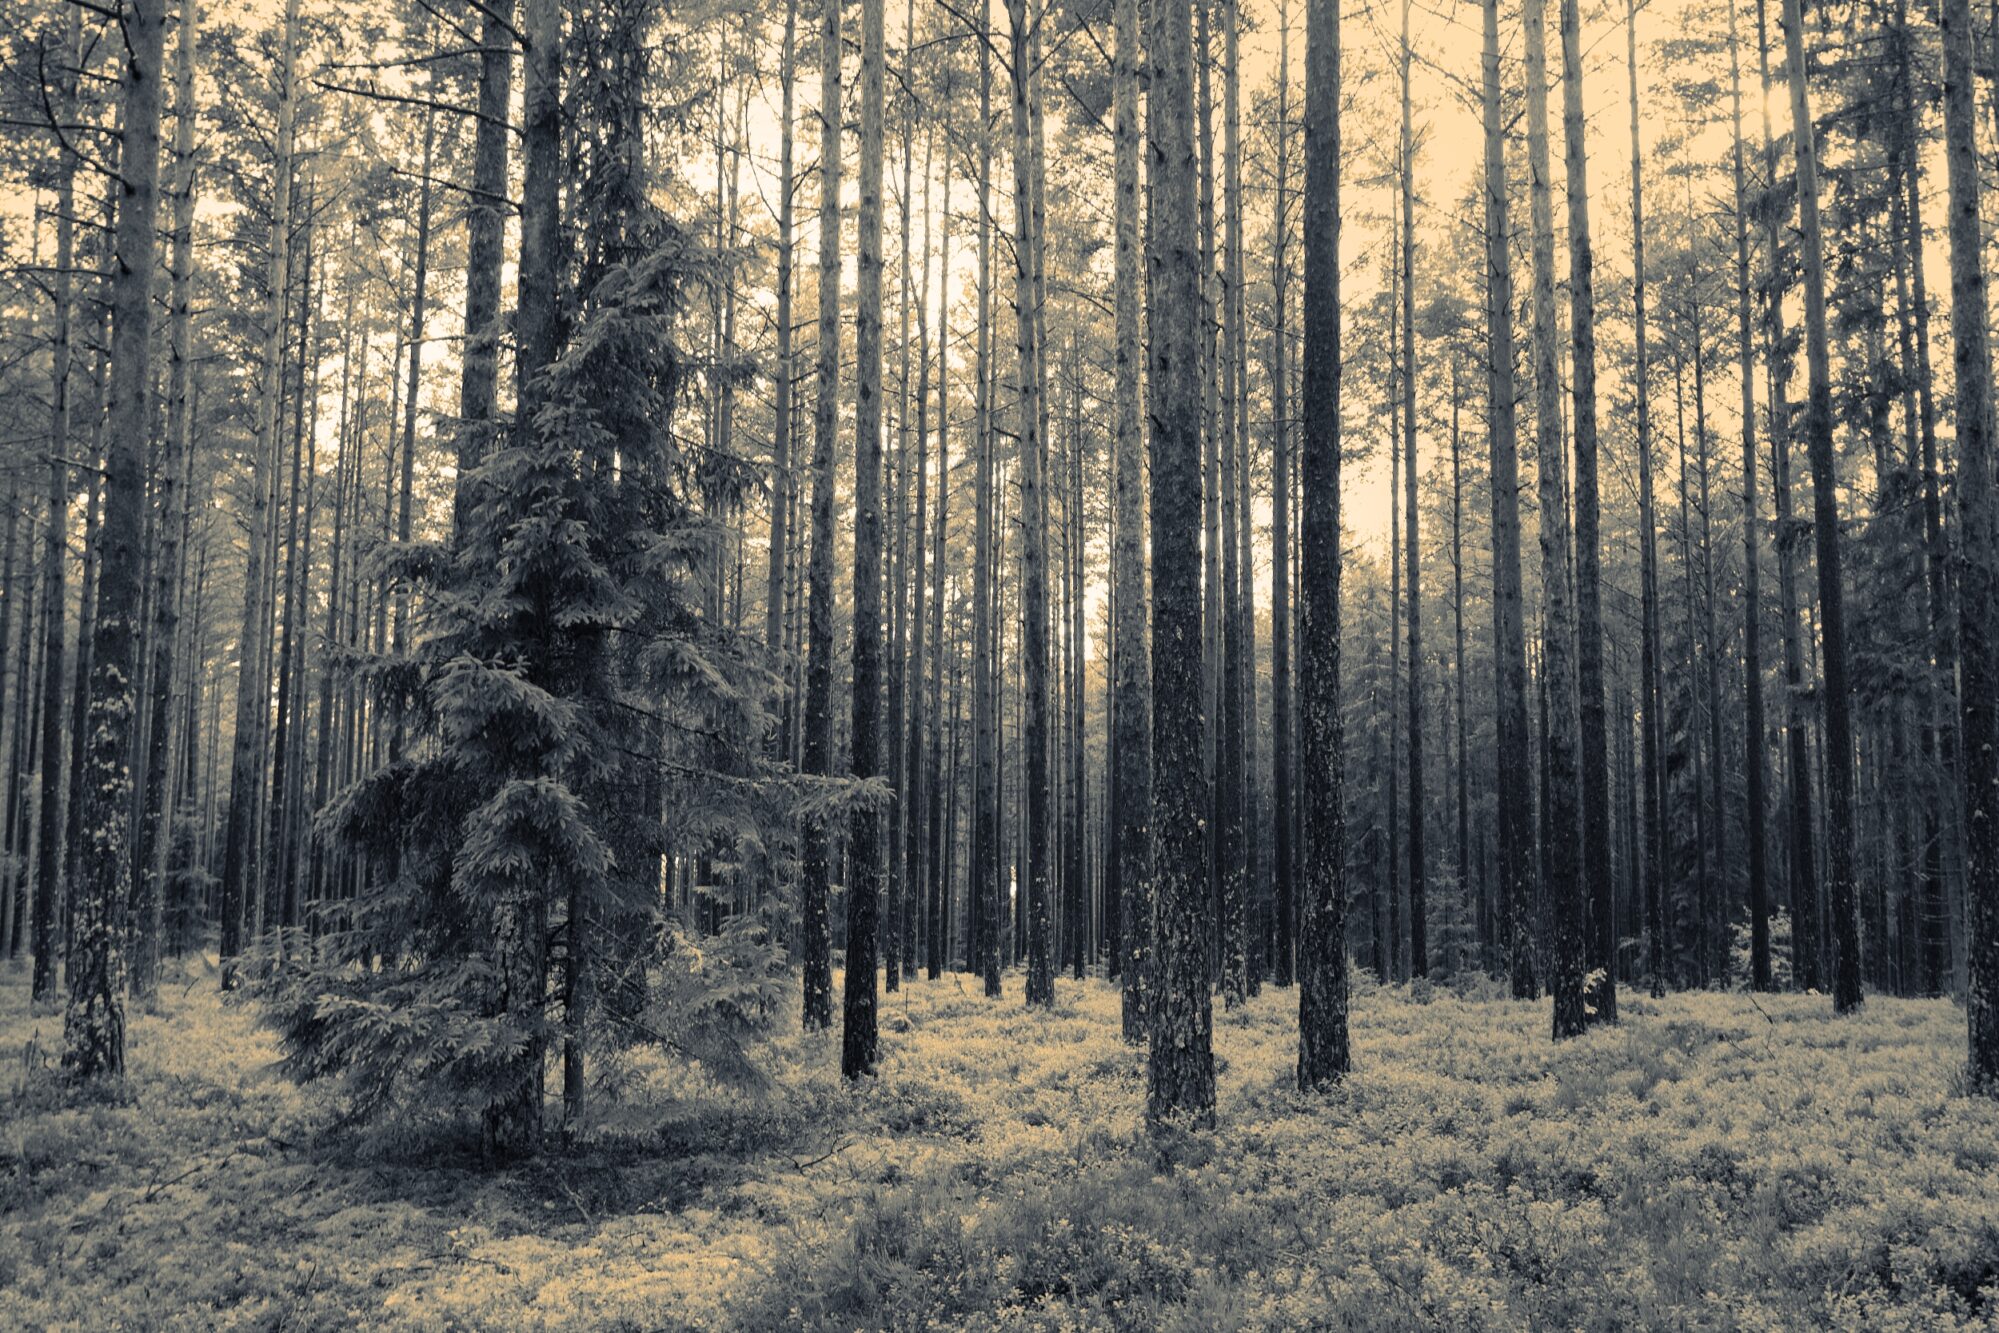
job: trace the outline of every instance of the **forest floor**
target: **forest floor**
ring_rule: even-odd
[[[430,1132],[335,1131],[325,1099],[274,1072],[275,1045],[247,1008],[219,1001],[211,974],[181,979],[156,1016],[132,1015],[129,1081],[118,1095],[78,1096],[55,1081],[60,1016],[29,1013],[26,970],[0,969],[0,1328],[1184,1328],[1942,1328],[1999,1326],[1999,1105],[1961,1096],[1962,1012],[1948,1002],[1871,998],[1860,1016],[1834,1021],[1824,998],[1711,993],[1626,999],[1623,1023],[1555,1047],[1545,1006],[1361,983],[1353,1007],[1356,1073],[1325,1099],[1293,1092],[1295,992],[1272,992],[1216,1020],[1221,1127],[1159,1147],[1142,1133],[1142,1059],[1118,1040],[1118,992],[1102,982],[1060,982],[1054,1013],[1024,1013],[1015,976],[995,1005],[967,977],[917,982],[884,999],[881,1077],[850,1091],[837,1078],[837,1041],[782,1037],[767,1054],[771,1082],[758,1094],[724,1092],[668,1065],[634,1061],[618,1071],[624,1092],[593,1145],[522,1168],[487,1173],[461,1141]]]

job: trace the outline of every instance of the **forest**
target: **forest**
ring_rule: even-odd
[[[1999,529],[1989,270],[1999,254],[1999,0],[1261,0],[0,0],[0,1327],[86,1329],[1967,1329],[1999,1326]]]

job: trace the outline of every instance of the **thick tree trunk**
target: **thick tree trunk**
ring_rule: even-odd
[[[1974,1089],[1999,1096],[1999,510],[1994,497],[1993,423],[1987,289],[1983,261],[1975,108],[1973,34],[1967,0],[1943,0],[1946,156],[1949,188],[1948,231],[1951,251],[1952,321],[1959,453],[1958,494],[1963,531],[1958,582],[1961,689],[1967,840],[1969,1078]]]
[[[82,817],[87,836],[79,853],[74,942],[64,1023],[63,1068],[75,1079],[124,1074],[124,943],[131,889],[131,789],[143,563],[140,542],[145,483],[144,463],[150,418],[151,295],[155,263],[159,126],[164,65],[165,0],[136,0],[121,13],[126,56],[122,84],[119,171],[122,187],[114,237],[115,261],[110,296],[113,330],[109,370],[105,460],[107,520],[101,546],[87,724],[77,743],[87,745]]]
[[[1205,682],[1202,612],[1201,487],[1203,300],[1193,116],[1192,42],[1186,6],[1154,5],[1150,25],[1150,105],[1147,134],[1151,194],[1146,261],[1151,302],[1148,357],[1151,433],[1155,781],[1152,822],[1156,835],[1154,938],[1149,991],[1151,1025],[1147,1112],[1154,1124],[1178,1117],[1203,1125],[1213,1120],[1215,1088],[1208,953],[1209,846],[1204,826],[1211,809],[1203,750]]]
[[[1301,461],[1302,473],[1299,694],[1303,801],[1303,918],[1299,941],[1299,1086],[1306,1090],[1327,1088],[1351,1069],[1345,924],[1347,892],[1343,784],[1344,754],[1340,685],[1341,516],[1340,511],[1340,297],[1340,0],[1309,0],[1306,67],[1304,230],[1305,258]]]

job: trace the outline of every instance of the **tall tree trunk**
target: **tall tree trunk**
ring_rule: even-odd
[[[1787,863],[1793,935],[1794,980],[1801,990],[1817,989],[1821,983],[1822,932],[1820,927],[1815,851],[1817,835],[1812,806],[1812,773],[1809,759],[1806,675],[1796,585],[1796,543],[1803,529],[1792,521],[1790,479],[1790,414],[1786,391],[1790,358],[1783,314],[1784,276],[1781,231],[1786,219],[1773,207],[1765,206],[1762,210],[1769,289],[1766,293],[1764,340],[1769,403],[1767,415],[1772,442],[1772,472],[1786,704],[1787,778]],[[1762,102],[1762,154],[1768,188],[1775,189],[1777,156],[1770,97]],[[1767,17],[1764,0],[1757,0],[1760,85],[1771,87]]]
[[[1122,1034],[1127,1042],[1139,1042],[1146,1032],[1152,934],[1153,844],[1152,690],[1148,651],[1149,613],[1144,547],[1148,505],[1139,397],[1141,388],[1140,299],[1138,66],[1139,60],[1139,0],[1115,0],[1114,131],[1114,534],[1111,596],[1115,615],[1113,745],[1117,822],[1114,835],[1121,917]]]
[[[1664,996],[1665,936],[1664,892],[1667,870],[1660,672],[1660,617],[1653,445],[1651,429],[1646,295],[1645,226],[1636,32],[1636,0],[1627,0],[1627,51],[1631,140],[1634,344],[1634,396],[1640,501],[1641,589],[1641,624],[1639,710],[1644,849],[1641,857],[1648,967],[1652,997]]]
[[[290,240],[296,112],[295,66],[300,0],[287,0],[280,36],[276,143],[273,165],[273,209],[263,337],[263,355],[252,456],[244,594],[234,734],[220,901],[222,984],[226,990],[235,984],[234,958],[241,951],[243,911],[259,899],[255,844],[257,792],[262,782],[263,758],[262,735],[269,698],[264,662],[269,614],[265,567],[269,530],[270,478],[276,467],[281,420],[283,341],[290,276]]]
[[[833,580],[840,345],[840,201],[842,109],[840,71],[842,50],[840,0],[829,0],[823,7],[821,26],[821,200],[818,243],[818,324],[816,348],[811,552],[808,566],[807,655],[804,710],[803,769],[810,775],[832,774]],[[803,1024],[808,1030],[832,1027],[830,946],[827,899],[831,872],[831,831],[824,818],[807,819],[801,835],[803,971]]]
[[[1238,611],[1242,579],[1238,525],[1247,513],[1240,501],[1244,480],[1238,468],[1236,399],[1241,390],[1235,357],[1237,340],[1234,274],[1241,239],[1236,208],[1240,185],[1237,98],[1237,16],[1235,0],[1223,0],[1223,151],[1226,156],[1222,208],[1225,252],[1217,279],[1219,337],[1215,357],[1216,398],[1211,419],[1216,468],[1219,554],[1210,561],[1211,572],[1219,566],[1220,584],[1213,602],[1220,616],[1220,677],[1215,693],[1217,711],[1210,719],[1216,731],[1215,783],[1216,821],[1215,872],[1219,894],[1220,986],[1226,1008],[1238,1007],[1248,997],[1247,916],[1243,809],[1244,681],[1243,639]]]
[[[544,376],[560,350],[557,304],[561,246],[560,184],[564,158],[561,132],[562,0],[524,0],[521,33],[525,47],[523,90],[523,160],[520,257],[518,269],[516,433],[529,442],[538,430],[535,415],[545,398]],[[550,903],[543,887],[530,883],[503,897],[498,911],[495,966],[503,988],[505,1012],[526,1033],[523,1045],[483,1113],[483,1142],[489,1155],[511,1155],[531,1151],[540,1143],[543,1124],[543,1076],[547,1041],[543,1033]],[[581,970],[580,941],[573,933],[566,949],[572,974]],[[577,920],[578,895],[571,891],[569,920]],[[566,1107],[565,1127],[574,1126],[574,1103]]]
[[[191,359],[194,186],[195,73],[199,27],[198,0],[182,0],[174,70],[174,104],[172,249],[169,266],[169,367],[164,448],[160,456],[150,635],[150,723],[144,737],[143,819],[135,850],[134,939],[131,985],[133,994],[151,1006],[156,994],[164,910],[164,884],[170,852],[173,802],[169,756],[175,738],[173,701],[178,660],[179,608],[183,514],[176,495],[192,431]]]
[[[38,836],[33,901],[31,998],[37,1003],[52,1002],[60,976],[57,961],[61,940],[55,926],[63,904],[65,764],[62,704],[66,681],[64,628],[68,514],[73,493],[69,463],[74,310],[72,291],[74,266],[75,162],[72,154],[60,152],[56,196],[56,271],[54,277],[54,334],[48,506],[42,561],[42,632],[40,793],[37,803]],[[61,115],[73,116],[82,44],[81,8],[72,6],[65,22],[57,97]]]
[[[795,114],[798,8],[797,0],[786,0],[780,78],[782,92],[777,233],[775,257],[776,352],[773,370],[773,400],[770,538],[766,600],[765,644],[773,655],[781,653],[783,645],[789,505],[795,487],[792,475],[793,314],[795,202]]]
[[[1423,699],[1418,455],[1417,450],[1414,271],[1414,179],[1415,144],[1410,83],[1413,54],[1409,39],[1410,0],[1403,0],[1400,57],[1402,87],[1399,162],[1401,217],[1400,274],[1401,399],[1404,460],[1404,530],[1408,623],[1407,742],[1409,821],[1407,840],[1409,903],[1410,977],[1427,976],[1428,969],[1422,707]]]
[[[1809,390],[1805,426],[1814,491],[1814,529],[1819,592],[1824,711],[1828,907],[1834,948],[1833,998],[1836,1012],[1851,1012],[1863,1003],[1853,860],[1853,744],[1844,621],[1843,580],[1838,515],[1816,132],[1810,109],[1800,0],[1783,0],[1783,21],[1800,209],[1800,248],[1805,288],[1805,338]]]
[[[1762,680],[1760,577],[1760,520],[1756,476],[1755,366],[1750,289],[1750,254],[1739,48],[1735,12],[1732,3],[1729,12],[1729,45],[1737,305],[1743,470],[1745,762],[1744,827],[1747,837],[1748,903],[1751,921],[1751,986],[1757,991],[1773,989],[1764,820],[1766,772]]]
[[[951,485],[949,438],[950,321],[951,273],[951,155],[947,148],[940,226],[940,259],[941,297],[938,308],[937,369],[938,500],[932,539],[932,574],[935,582],[931,602],[931,638],[933,643],[928,711],[932,721],[925,788],[928,800],[927,853],[929,910],[927,915],[926,972],[931,981],[939,978],[946,962],[950,862],[955,844],[945,837],[944,783],[951,782],[950,809],[955,812],[956,786],[955,758],[948,774],[943,765],[943,729],[942,696],[945,663],[944,616],[947,570],[946,553]],[[952,747],[955,753],[957,674],[953,673]]]
[[[1577,660],[1581,756],[1582,884],[1570,908],[1576,928],[1588,931],[1582,952],[1588,981],[1584,1001],[1587,1021],[1616,1022],[1617,921],[1615,885],[1611,872],[1611,827],[1601,593],[1593,252],[1590,232],[1581,33],[1577,0],[1562,0],[1561,14],[1570,278],[1571,392],[1574,437]],[[1556,914],[1559,953],[1562,909],[1558,902]]]
[[[495,417],[501,319],[501,287],[508,202],[508,111],[512,80],[514,0],[482,0],[481,54],[470,195],[466,207],[465,349],[461,367],[459,424],[456,445],[457,484],[454,495],[454,529],[462,532],[473,496],[468,480],[482,462],[498,426]]]
[[[74,943],[64,1024],[63,1068],[72,1078],[121,1077],[124,1071],[123,947],[131,892],[131,789],[143,560],[139,547],[145,484],[143,463],[150,419],[150,335],[165,18],[165,0],[135,0],[120,15],[126,53],[122,84],[119,171],[122,189],[114,236],[115,263],[110,294],[113,331],[109,372],[105,462],[107,521],[101,547],[87,727],[77,741],[87,749],[82,818],[87,835],[79,856]]]
[[[1341,581],[1340,434],[1341,316],[1339,301],[1341,40],[1339,0],[1309,0],[1305,89],[1303,227],[1305,252],[1304,309],[1299,696],[1303,801],[1303,916],[1299,941],[1299,1086],[1305,1090],[1323,1089],[1342,1079],[1351,1067],[1345,929],[1347,891],[1343,784],[1344,752],[1340,686],[1340,587]]]
[[[884,39],[884,0],[862,0],[857,253],[855,407],[856,446],[853,677],[851,772],[857,779],[877,776],[881,767],[883,662],[882,613],[881,278]],[[851,816],[848,851],[852,867],[847,894],[847,936],[843,1004],[842,1074],[850,1080],[873,1071],[877,1052],[877,936],[882,875],[882,810],[871,803],[857,807]]]
[[[1946,157],[1949,188],[1948,232],[1951,252],[1952,326],[1959,451],[1958,496],[1963,530],[1959,571],[1960,693],[1967,826],[1968,974],[1968,1037],[1970,1082],[1978,1091],[1999,1096],[1999,512],[1995,512],[1992,436],[1994,425],[1976,135],[1973,33],[1967,0],[1943,0]]]
[[[1151,431],[1153,615],[1155,901],[1153,952],[1148,995],[1151,1024],[1147,1111],[1154,1123],[1179,1116],[1204,1125],[1214,1118],[1215,1082],[1207,943],[1209,851],[1204,825],[1211,811],[1202,741],[1205,694],[1201,575],[1203,391],[1199,370],[1204,339],[1200,237],[1196,236],[1198,170],[1194,149],[1192,45],[1187,7],[1164,4],[1151,7],[1149,53],[1151,81],[1147,137],[1151,194],[1146,261],[1151,302],[1148,359]]]
[[[1048,454],[1043,430],[1041,368],[1035,274],[1040,238],[1034,231],[1034,155],[1029,106],[1033,62],[1028,0],[1008,0],[1012,81],[1016,359],[1018,383],[1024,681],[1022,742],[1025,747],[1028,968],[1025,1001],[1030,1005],[1053,1003],[1050,907],[1049,786],[1050,713],[1045,472]]]
[[[1290,260],[1289,255],[1289,0],[1280,0],[1275,136],[1275,170],[1272,233],[1272,330],[1269,361],[1272,405],[1272,742],[1274,938],[1273,977],[1278,986],[1290,986],[1295,976],[1296,871],[1292,745],[1293,715],[1291,648],[1290,406],[1288,365]]]
[[[992,245],[992,35],[989,17],[980,19],[980,57],[978,215],[978,274],[975,373],[975,506],[973,693],[972,715],[974,736],[972,845],[968,877],[975,970],[983,976],[985,995],[996,999],[1001,992],[1002,849],[998,805],[1002,798],[998,727],[997,662],[1000,646],[995,604],[998,560],[994,506],[998,502],[992,419],[993,364],[991,331]]]
[[[1543,891],[1550,927],[1549,982],[1554,1001],[1553,1034],[1557,1039],[1579,1034],[1586,1025],[1584,987],[1586,906],[1577,838],[1582,829],[1578,787],[1577,672],[1572,656],[1576,640],[1560,395],[1558,337],[1554,296],[1554,253],[1548,124],[1545,28],[1542,0],[1529,0],[1523,11],[1529,149],[1535,409],[1543,594],[1541,658],[1547,717],[1543,740],[1547,777],[1542,815],[1544,875]]]
[[[1511,992],[1515,999],[1534,999],[1538,994],[1534,937],[1534,829],[1530,786],[1516,770],[1529,749],[1526,655],[1521,565],[1512,269],[1497,0],[1483,0],[1482,117],[1484,132],[1485,299],[1487,327],[1487,404],[1492,515],[1494,633],[1496,662],[1496,789],[1498,806],[1499,935],[1507,952]]]

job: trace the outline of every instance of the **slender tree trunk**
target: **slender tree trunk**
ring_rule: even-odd
[[[37,855],[32,910],[32,1000],[38,1004],[53,1001],[60,975],[57,963],[61,940],[55,926],[64,900],[63,888],[66,773],[62,704],[66,685],[65,647],[67,530],[72,491],[69,467],[74,312],[71,277],[74,268],[75,164],[73,155],[60,152],[56,196],[56,272],[54,276],[54,335],[48,507],[42,562],[42,671]],[[73,115],[82,43],[81,8],[72,6],[65,24],[61,60],[61,85],[56,95],[63,115]]]
[[[1400,255],[1401,288],[1400,335],[1402,352],[1401,405],[1403,419],[1405,540],[1409,665],[1407,686],[1408,846],[1410,977],[1428,976],[1427,896],[1422,706],[1423,702],[1419,490],[1417,447],[1414,272],[1414,178],[1415,145],[1410,84],[1413,56],[1409,38],[1410,0],[1403,0],[1400,51],[1402,92],[1399,164],[1402,221]]]
[[[803,767],[807,774],[824,776],[832,773],[833,580],[840,345],[840,201],[842,108],[840,74],[841,47],[841,0],[827,0],[821,20],[821,201],[818,244],[818,324],[816,349],[811,552],[808,571],[807,656],[804,710]],[[832,1027],[830,946],[827,901],[831,870],[831,830],[823,817],[806,820],[801,836],[803,971],[803,1024],[808,1030]]]
[[[1776,208],[1762,208],[1769,289],[1766,293],[1764,341],[1768,389],[1779,592],[1786,697],[1788,881],[1792,916],[1794,976],[1800,990],[1820,987],[1822,949],[1815,856],[1817,833],[1812,807],[1812,776],[1808,750],[1807,690],[1796,583],[1796,543],[1803,529],[1793,521],[1790,505],[1790,414],[1786,392],[1790,356],[1783,315],[1784,273],[1780,233],[1785,220]],[[1777,156],[1770,97],[1762,98],[1762,152],[1766,181],[1776,182]],[[1759,79],[1765,89],[1772,87],[1766,11],[1763,0],[1757,0]]]
[[[234,959],[242,947],[242,920],[247,905],[257,902],[256,808],[263,767],[262,733],[269,700],[264,664],[269,613],[265,567],[269,523],[270,478],[276,467],[281,418],[284,319],[290,282],[290,241],[296,111],[295,66],[300,0],[287,0],[280,41],[273,209],[256,437],[253,444],[244,593],[235,722],[220,901],[222,984],[225,990],[235,985]]]
[[[862,0],[861,32],[859,201],[857,238],[855,442],[856,446],[853,680],[851,771],[856,778],[875,777],[881,768],[882,620],[881,276],[884,38],[883,0]],[[877,936],[883,860],[881,808],[865,804],[854,809],[850,822],[846,960],[843,1003],[842,1073],[848,1080],[873,1072],[877,1053]]]
[[[102,537],[87,727],[77,742],[87,746],[82,818],[87,835],[79,856],[75,925],[61,1063],[68,1075],[79,1080],[124,1074],[124,943],[131,892],[131,793],[143,562],[139,547],[145,484],[143,462],[150,418],[150,337],[165,20],[165,0],[138,0],[121,12],[126,57],[122,83],[119,167],[122,189],[114,236],[115,263],[110,294],[114,338],[110,354],[105,463],[107,525]]]
[[[1653,998],[1664,995],[1665,938],[1664,895],[1667,867],[1659,650],[1660,620],[1653,443],[1651,429],[1646,295],[1645,228],[1636,29],[1636,0],[1627,0],[1627,51],[1631,142],[1634,342],[1634,399],[1640,499],[1641,625],[1639,704],[1644,849],[1641,857],[1648,967]]]
[[[1521,568],[1512,269],[1497,0],[1483,0],[1482,92],[1487,345],[1487,397],[1492,515],[1494,633],[1496,665],[1496,789],[1498,806],[1499,935],[1507,951],[1512,997],[1531,1000],[1538,995],[1534,938],[1534,828],[1530,786],[1517,772],[1523,756],[1529,754],[1526,653]]]
[[[1773,989],[1764,821],[1766,772],[1762,680],[1760,577],[1760,520],[1756,476],[1756,429],[1747,188],[1743,139],[1739,44],[1733,5],[1729,14],[1729,39],[1737,306],[1743,460],[1744,579],[1745,783],[1744,827],[1747,837],[1748,903],[1751,921],[1751,986],[1757,991]]]
[[[999,803],[1002,798],[998,724],[997,659],[1000,648],[995,603],[998,565],[994,512],[998,500],[992,417],[993,360],[991,331],[992,243],[992,34],[990,20],[982,18],[978,32],[980,41],[978,273],[975,380],[976,435],[973,690],[974,771],[971,861],[968,874],[975,969],[983,976],[986,996],[997,999],[1001,992],[1002,853]]]
[[[938,308],[937,370],[938,500],[932,539],[932,569],[935,582],[931,602],[932,650],[929,713],[932,719],[926,787],[928,801],[927,854],[929,910],[927,916],[926,971],[930,980],[938,980],[946,963],[949,869],[956,842],[945,837],[945,782],[951,782],[949,806],[955,813],[956,763],[948,771],[943,768],[943,714],[941,710],[945,662],[944,617],[947,571],[947,541],[951,487],[949,393],[950,363],[951,231],[951,154],[947,149],[941,215],[939,219],[941,296]],[[952,747],[955,757],[957,675],[953,673]]]
[[[1291,986],[1295,975],[1296,871],[1292,743],[1293,717],[1291,646],[1290,408],[1288,359],[1290,262],[1289,253],[1289,0],[1280,0],[1275,137],[1275,170],[1272,233],[1272,330],[1269,361],[1272,403],[1272,728],[1274,941],[1273,976],[1276,985]]]
[[[1547,718],[1543,741],[1547,770],[1542,817],[1545,901],[1550,924],[1550,989],[1554,999],[1553,1035],[1558,1039],[1579,1034],[1586,1025],[1584,992],[1586,904],[1577,839],[1582,828],[1579,804],[1577,715],[1578,675],[1572,656],[1576,640],[1563,443],[1554,283],[1554,241],[1548,135],[1545,23],[1541,0],[1529,0],[1524,10],[1530,186],[1535,412],[1543,585],[1542,672]]]
[[[1814,523],[1819,593],[1826,757],[1825,768],[1828,907],[1832,920],[1835,1011],[1850,1012],[1862,1003],[1853,857],[1853,744],[1845,635],[1842,565],[1838,517],[1816,133],[1810,109],[1800,0],[1783,0],[1783,18],[1800,210],[1800,246],[1805,288],[1805,338],[1809,390],[1805,426],[1814,486]]]
[[[1121,919],[1122,1032],[1126,1042],[1139,1042],[1146,1033],[1152,935],[1153,845],[1152,690],[1148,651],[1149,611],[1144,545],[1148,507],[1141,419],[1140,262],[1138,179],[1140,134],[1138,108],[1139,0],[1115,0],[1114,131],[1114,430],[1114,541],[1113,545],[1114,671],[1115,840]]]
[[[507,195],[509,134],[506,122],[512,82],[514,0],[482,0],[481,54],[470,196],[466,205],[465,348],[461,366],[460,418],[456,444],[457,483],[454,495],[454,529],[462,532],[474,494],[468,482],[485,457],[499,424],[495,421],[501,318],[501,288],[508,201]]]
[[[1616,1022],[1617,919],[1615,885],[1611,872],[1611,826],[1601,589],[1593,249],[1590,230],[1581,36],[1578,0],[1562,0],[1561,13],[1570,276],[1571,394],[1574,437],[1577,657],[1581,757],[1582,883],[1577,901],[1570,905],[1577,928],[1588,931],[1584,947],[1586,1021]],[[1557,904],[1559,952],[1561,909]]]

